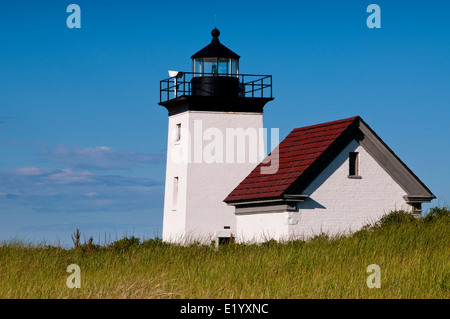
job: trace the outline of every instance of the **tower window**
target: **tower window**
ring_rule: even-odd
[[[176,125],[176,134],[175,141],[180,141],[181,137],[181,123],[177,124]]]
[[[174,177],[173,184],[173,196],[172,209],[175,210],[177,209],[178,195],[178,189],[179,179],[178,177]]]
[[[359,159],[358,152],[350,152],[349,155],[349,177],[359,177]]]

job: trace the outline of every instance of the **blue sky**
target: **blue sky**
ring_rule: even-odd
[[[78,227],[84,235],[101,241],[126,234],[149,238],[161,234],[167,129],[167,111],[159,105],[159,81],[168,77],[168,69],[191,71],[190,56],[208,44],[216,15],[223,43],[241,56],[240,73],[273,74],[274,100],[265,107],[264,127],[280,129],[280,138],[285,137],[293,128],[360,115],[431,190],[438,198],[429,206],[449,204],[450,198],[450,169],[448,163],[450,152],[450,28],[448,21],[450,2],[438,0],[397,1],[365,0],[351,1],[218,1],[36,1],[2,0],[0,7],[0,239],[15,239],[71,245],[70,235]],[[66,27],[67,5],[75,3],[81,7],[81,29],[70,29]],[[381,29],[368,29],[366,7],[373,2],[381,7]]]

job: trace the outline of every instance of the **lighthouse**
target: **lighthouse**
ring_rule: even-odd
[[[272,77],[268,75],[241,74],[239,64],[240,56],[222,44],[219,39],[220,31],[216,27],[211,31],[212,39],[210,43],[192,56],[192,72],[176,71],[169,71],[169,78],[160,81],[160,105],[168,110],[168,134],[163,226],[163,240],[169,242],[187,243],[192,242],[225,242],[236,235],[236,218],[233,207],[226,204],[224,200],[228,195],[258,164],[264,156],[263,127],[263,109],[267,102],[273,100],[272,91]]]

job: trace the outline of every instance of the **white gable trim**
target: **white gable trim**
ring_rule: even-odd
[[[414,202],[417,203],[429,202],[436,197],[431,192],[418,178],[395,154],[364,121],[360,120],[359,128],[364,135],[360,143],[364,148],[379,164],[406,192],[408,197],[414,198]]]

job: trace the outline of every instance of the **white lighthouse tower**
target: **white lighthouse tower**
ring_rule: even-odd
[[[236,235],[236,219],[233,208],[222,201],[251,171],[261,160],[264,155],[262,138],[263,120],[263,106],[272,99],[272,79],[270,75],[248,75],[239,73],[239,56],[219,42],[220,31],[215,28],[211,33],[213,38],[211,43],[192,56],[192,72],[169,71],[170,78],[160,82],[160,104],[168,110],[169,116],[163,228],[163,240],[171,242],[186,242],[199,241],[205,243],[215,240],[219,242],[226,241],[231,237]]]

